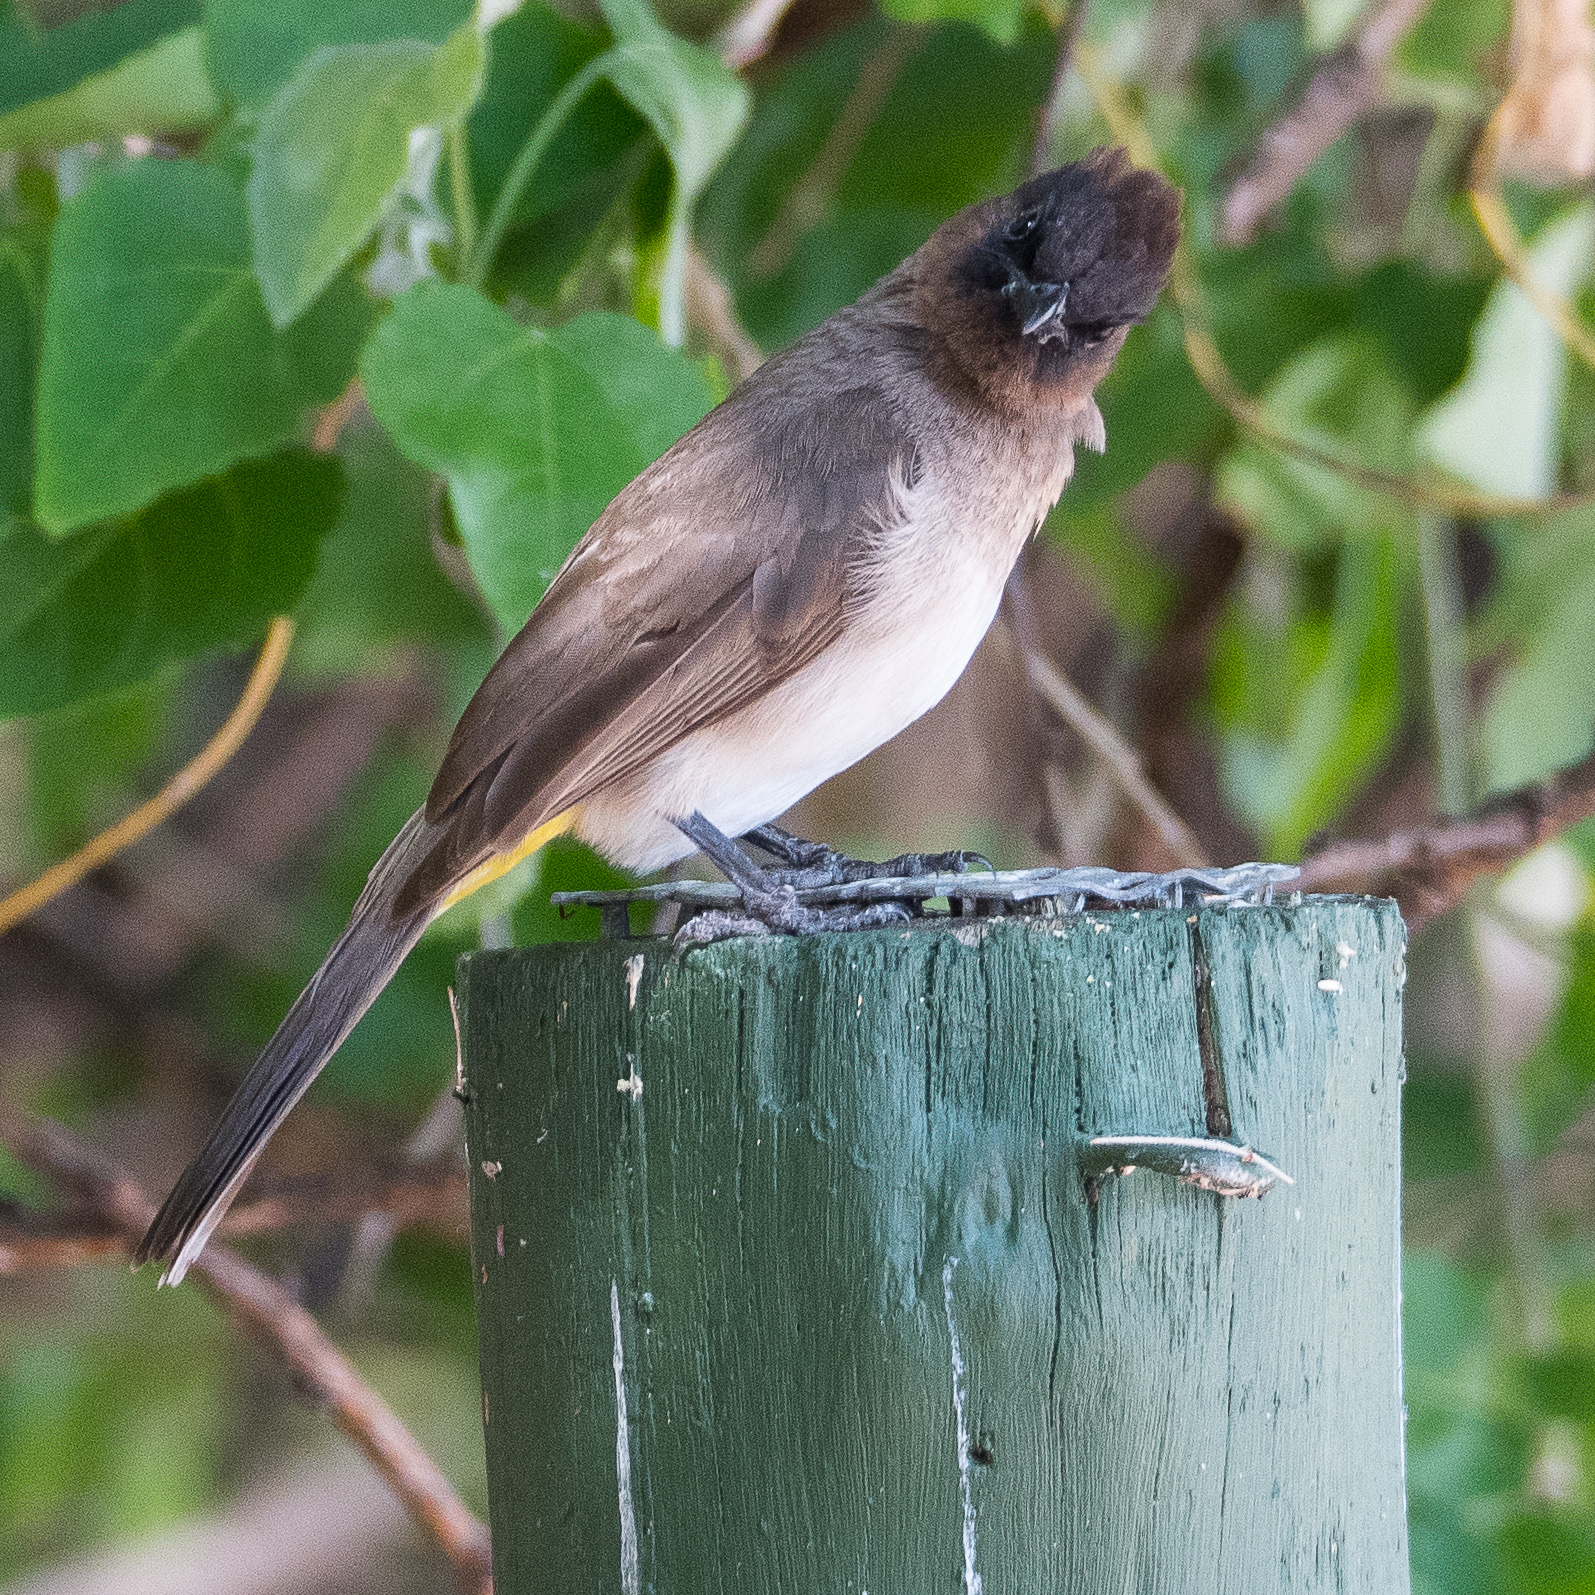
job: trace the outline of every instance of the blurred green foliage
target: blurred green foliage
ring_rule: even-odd
[[[726,351],[694,330],[684,346],[688,230],[763,348],[785,344],[872,284],[960,206],[1022,180],[1056,60],[1055,17],[1019,0],[883,0],[878,12],[799,5],[803,28],[741,79],[701,42],[721,12],[618,0],[571,15],[533,0],[485,24],[465,0],[135,0],[44,26],[17,0],[0,0],[0,708],[0,830],[17,879],[84,840],[195,748],[237,689],[220,653],[255,643],[273,613],[298,617],[294,685],[308,693],[422,669],[440,701],[433,727],[388,733],[297,871],[282,937],[249,960],[206,953],[168,999],[238,1062],[265,1038],[342,923],[374,857],[424,794],[445,728],[595,513],[727,390]],[[1180,600],[1178,561],[1138,530],[1133,491],[1155,473],[1194,476],[1247,541],[1194,695],[1229,817],[1268,856],[1297,856],[1315,831],[1344,824],[1406,747],[1432,765],[1447,695],[1474,706],[1450,755],[1472,798],[1540,776],[1588,751],[1595,726],[1595,508],[1457,523],[1238,429],[1186,361],[1181,313],[1166,302],[1133,337],[1101,396],[1110,447],[1088,457],[1044,533],[1104,607],[1124,657],[1146,658]],[[1433,5],[1395,53],[1390,106],[1418,136],[1360,128],[1317,161],[1255,243],[1221,249],[1216,220],[1225,184],[1366,9],[1354,0],[1196,8],[1152,0],[1096,0],[1081,39],[1097,68],[1121,83],[1185,200],[1201,310],[1229,365],[1280,433],[1384,472],[1444,471],[1460,483],[1531,499],[1595,484],[1595,384],[1498,268],[1458,195],[1463,160],[1498,95],[1510,20],[1505,0]],[[1405,1112],[1412,1235],[1405,1294],[1413,1564],[1418,1595],[1546,1595],[1595,1589],[1595,1262],[1578,1135],[1595,1083],[1595,917],[1579,906],[1529,938],[1557,969],[1543,1022],[1504,1075],[1458,1040],[1415,1035]],[[192,1292],[154,1299],[150,1280],[86,1267],[0,1314],[0,1575],[210,1506],[235,1487],[246,1387],[260,1369]],[[560,844],[477,906],[440,921],[352,1038],[315,1097],[401,1130],[447,1077],[453,1047],[441,988],[486,918],[525,942],[594,931],[549,909],[548,890],[616,878],[582,848]],[[480,1502],[469,1285],[462,1247],[411,1232],[386,1255],[356,1354]],[[1510,191],[1539,278],[1587,311],[1594,208],[1575,193]],[[129,1107],[149,1084],[149,1065],[110,1044],[4,1085],[70,1120]],[[1458,932],[1445,944],[1468,1028],[1488,1030],[1488,960]],[[1060,97],[1054,157],[1076,157],[1109,135],[1075,78]],[[317,417],[359,371],[367,401],[327,453],[310,452]],[[1565,1178],[1523,1224],[1502,1174],[1556,1166]],[[1450,608],[1418,550],[1422,532],[1455,568]],[[1395,203],[1375,170],[1384,132],[1406,163]],[[1562,861],[1587,886],[1595,841],[1576,835]],[[0,1193],[37,1201],[40,1188],[0,1161]]]

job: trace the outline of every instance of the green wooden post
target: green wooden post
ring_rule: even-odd
[[[496,1591],[783,1595],[1276,1595],[1283,1590],[1399,1595],[1408,1590],[1398,1324],[1398,1143],[1404,929],[1390,903],[1322,899],[1289,906],[996,919],[838,936],[731,940],[677,959],[658,941],[614,941],[474,955],[462,963],[465,1083]],[[1256,1144],[1296,1179],[1254,1202],[1227,1199],[1145,1170],[1093,1186],[1087,1137],[1103,1132],[1206,1136],[1228,1113],[1236,1140]]]

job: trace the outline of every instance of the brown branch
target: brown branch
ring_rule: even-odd
[[[785,268],[800,241],[824,220],[836,190],[907,62],[924,39],[924,29],[894,24],[876,51],[865,61],[855,85],[838,114],[812,164],[791,188],[772,223],[747,256],[747,270],[756,279],[769,279]]]
[[[1304,860],[1298,889],[1309,892],[1355,892],[1395,896],[1409,924],[1418,925],[1459,903],[1474,880],[1505,871],[1537,847],[1595,813],[1595,753],[1580,763],[1495,799],[1469,815],[1408,829],[1379,840],[1331,842]]]
[[[401,1223],[436,1217],[444,1200],[465,1193],[466,1171],[452,1158],[388,1172],[375,1171],[364,1179],[352,1182],[321,1175],[284,1180],[262,1188],[253,1198],[232,1208],[218,1230],[219,1235],[237,1237],[288,1228],[299,1224],[345,1222],[380,1212]]]
[[[410,1517],[452,1561],[462,1589],[473,1595],[491,1595],[491,1549],[486,1527],[465,1507],[435,1463],[306,1310],[286,1290],[229,1249],[212,1244],[193,1264],[191,1272],[246,1333],[282,1359],[299,1387],[326,1409],[337,1427],[360,1448],[399,1497]],[[155,1205],[131,1176],[53,1121],[21,1117],[0,1107],[0,1141],[23,1164],[77,1198],[107,1222],[129,1245],[142,1235],[155,1213]]]
[[[1125,795],[1146,818],[1182,867],[1203,867],[1209,862],[1196,837],[1150,783],[1136,751],[1113,725],[1103,717],[1046,656],[1040,645],[1023,564],[1017,566],[1006,591],[1008,628],[1019,653],[1027,683],[1040,702],[1074,731],[1110,772]]]
[[[1052,165],[1052,151],[1057,131],[1063,97],[1089,0],[1072,0],[1059,32],[1057,53],[1052,80],[1038,120],[1037,130],[1031,153],[1030,169],[1033,176],[1046,172]]]
[[[342,393],[318,414],[313,433],[311,447],[316,452],[326,454],[334,450],[345,427],[364,404],[364,393],[359,377],[354,375],[349,381]]]
[[[685,307],[689,324],[701,334],[712,352],[739,381],[751,375],[764,362],[762,350],[742,325],[729,289],[693,243],[688,250],[685,286]]]
[[[1266,215],[1286,198],[1306,171],[1353,123],[1375,106],[1382,92],[1385,64],[1398,43],[1420,18],[1431,0],[1385,0],[1352,41],[1326,59],[1314,74],[1300,101],[1264,132],[1249,165],[1224,196],[1221,208],[1220,242],[1233,245],[1249,242]]]
[[[0,1203],[0,1276],[10,1276],[29,1271],[50,1270],[74,1267],[127,1253],[127,1246],[121,1232],[104,1218],[72,1212],[40,1213],[8,1203]]]

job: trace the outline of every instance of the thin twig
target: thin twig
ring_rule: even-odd
[[[0,901],[0,934],[38,910],[157,826],[200,791],[235,753],[258,720],[279,679],[294,631],[293,620],[281,615],[271,622],[262,650],[237,705],[210,741],[153,797],[69,857],[46,870],[36,880]]]
[[[1142,812],[1182,867],[1203,868],[1210,862],[1193,834],[1147,779],[1137,753],[1105,718],[1099,715],[1082,694],[1044,656],[1032,655],[1026,659],[1027,671],[1049,705],[1111,770],[1128,798]]]
[[[120,1231],[100,1217],[73,1212],[39,1213],[7,1203],[0,1203],[0,1276],[13,1276],[24,1272],[65,1269],[126,1254],[127,1246]]]
[[[1448,518],[1424,511],[1418,516],[1418,545],[1421,589],[1424,603],[1431,704],[1434,718],[1441,808],[1449,816],[1463,815],[1473,804],[1471,705],[1468,684],[1464,604],[1454,525]]]
[[[1220,242],[1233,245],[1250,241],[1265,216],[1284,200],[1313,163],[1357,120],[1376,105],[1383,89],[1383,69],[1393,49],[1425,12],[1431,0],[1386,0],[1352,41],[1325,60],[1315,72],[1299,102],[1265,131],[1247,168],[1226,193],[1221,204]]]
[[[894,24],[875,53],[865,61],[853,89],[843,105],[814,161],[788,192],[773,222],[747,256],[748,271],[756,280],[774,277],[786,266],[799,242],[823,220],[836,190],[907,61],[923,41],[923,30]]]
[[[1503,872],[1545,842],[1595,813],[1595,757],[1594,753],[1580,763],[1493,800],[1463,818],[1443,819],[1375,840],[1331,842],[1304,860],[1299,888],[1311,892],[1363,892],[1396,896],[1409,923],[1419,923],[1459,904],[1473,880]]]
[[[278,1231],[304,1224],[326,1225],[379,1215],[398,1226],[439,1217],[450,1199],[464,1196],[467,1176],[454,1158],[409,1169],[375,1174],[352,1183],[328,1176],[299,1177],[267,1185],[252,1199],[230,1209],[218,1230],[219,1237],[234,1238]],[[120,1232],[99,1215],[74,1211],[41,1213],[0,1203],[0,1276],[29,1270],[72,1267],[127,1253]]]
[[[1059,29],[1057,54],[1051,84],[1039,118],[1031,156],[1030,168],[1032,175],[1040,175],[1051,167],[1062,102],[1089,0],[1073,0]]]
[[[223,1237],[237,1237],[278,1230],[305,1223],[330,1224],[382,1213],[401,1224],[434,1217],[447,1212],[446,1199],[466,1192],[466,1174],[455,1157],[388,1172],[377,1171],[353,1183],[333,1176],[306,1176],[263,1185],[253,1197],[229,1210],[217,1233]]]
[[[312,438],[312,448],[316,453],[327,454],[334,450],[342,432],[364,401],[363,389],[358,375],[352,377],[339,397],[324,409],[317,418]]]
[[[1536,278],[1527,251],[1502,198],[1498,184],[1502,117],[1510,96],[1499,104],[1480,140],[1470,169],[1469,202],[1481,231],[1503,269],[1562,340],[1585,364],[1595,367],[1595,336],[1581,322],[1568,302]]]
[[[1283,432],[1267,416],[1260,402],[1246,392],[1229,368],[1209,330],[1202,292],[1185,242],[1181,240],[1170,277],[1170,291],[1180,314],[1187,359],[1204,390],[1243,428],[1281,452],[1326,469],[1355,484],[1415,507],[1427,507],[1479,518],[1532,517],[1595,505],[1595,491],[1553,494],[1537,499],[1508,497],[1464,487],[1436,475],[1406,476],[1368,468],[1349,458]],[[1080,45],[1076,65],[1113,135],[1141,166],[1157,167],[1157,154],[1145,129],[1090,50]]]
[[[1181,867],[1204,868],[1210,863],[1195,836],[1148,780],[1136,751],[1044,655],[1039,648],[1022,640],[1016,627],[1010,627],[1029,682],[1051,710],[1082,739],[1112,773],[1124,793],[1152,825]]]
[[[491,1595],[491,1547],[486,1527],[465,1506],[431,1458],[310,1315],[287,1291],[232,1251],[213,1244],[193,1264],[191,1273],[249,1335],[282,1358],[301,1390],[327,1409],[337,1427],[362,1450],[399,1497],[412,1519],[451,1560],[462,1589],[473,1595]],[[75,1196],[115,1227],[127,1245],[139,1239],[157,1211],[154,1203],[130,1175],[54,1121],[20,1117],[0,1107],[0,1141],[21,1163]]]
[[[711,42],[725,64],[734,71],[740,71],[762,58],[770,49],[782,20],[792,5],[794,0],[749,0],[716,32]]]
[[[749,376],[763,363],[763,352],[739,320],[729,289],[695,245],[689,245],[685,284],[686,311],[689,324],[702,333],[711,350],[740,381]]]

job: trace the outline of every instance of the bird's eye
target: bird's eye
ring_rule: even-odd
[[[1031,210],[1020,214],[1009,223],[1005,231],[1008,241],[1017,242],[1027,239],[1039,223],[1039,212]]]

